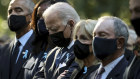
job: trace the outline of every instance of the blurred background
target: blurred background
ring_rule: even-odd
[[[79,14],[82,20],[83,19],[97,19],[102,16],[109,15],[115,16],[120,18],[126,22],[129,26],[130,28],[130,24],[129,20],[130,16],[129,7],[129,0],[67,0],[77,11]],[[7,41],[8,41],[13,38],[15,37],[14,33],[9,30],[7,24],[7,11],[8,5],[10,1],[11,0],[0,0],[0,42]],[[33,0],[36,4],[39,0]]]

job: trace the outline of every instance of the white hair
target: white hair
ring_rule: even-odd
[[[43,14],[43,18],[44,18],[49,14],[53,14],[57,12],[58,13],[58,17],[61,19],[63,24],[67,24],[68,20],[72,19],[75,23],[76,24],[79,20],[80,22],[80,18],[78,14],[74,8],[67,3],[62,2],[58,2],[58,3],[52,5],[47,9],[45,10]]]
[[[128,49],[133,50],[133,45],[136,41],[137,39],[137,35],[134,30],[129,28],[128,32],[129,30],[129,37],[127,43],[128,46],[127,47]]]

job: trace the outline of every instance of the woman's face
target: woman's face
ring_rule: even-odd
[[[42,4],[38,7],[37,15],[38,14],[41,18],[43,13],[51,4],[49,3],[51,2],[46,2]]]
[[[92,49],[92,38],[90,38],[80,29],[79,28],[76,34],[76,39],[78,40],[83,44],[88,44],[89,46],[89,51],[92,52],[93,52]]]

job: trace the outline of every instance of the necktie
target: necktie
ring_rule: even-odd
[[[61,50],[62,51],[58,53],[56,61],[56,66],[58,66],[60,62],[60,61],[64,56],[65,53],[63,52],[65,52],[69,49],[68,48],[64,48]]]
[[[12,69],[16,63],[16,61],[19,51],[19,47],[21,44],[18,40],[15,45],[15,47],[12,53],[11,58],[11,63]]]
[[[101,76],[104,71],[105,73],[105,69],[102,67],[97,74],[96,78],[94,79],[101,79]]]
[[[21,44],[18,40],[15,45],[15,47],[12,53],[10,60],[10,78],[12,74],[15,66],[16,65],[16,61],[19,51],[19,47]]]

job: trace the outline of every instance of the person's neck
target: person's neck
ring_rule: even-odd
[[[121,56],[124,51],[118,51],[113,54],[109,56],[101,61],[103,66],[106,66],[107,65],[116,59]]]
[[[31,30],[32,29],[28,26],[25,28],[21,29],[17,31],[16,32],[16,38],[18,39]]]
[[[93,65],[93,60],[94,62],[93,55],[89,55],[88,57],[84,59],[84,62],[85,66],[89,67]]]

